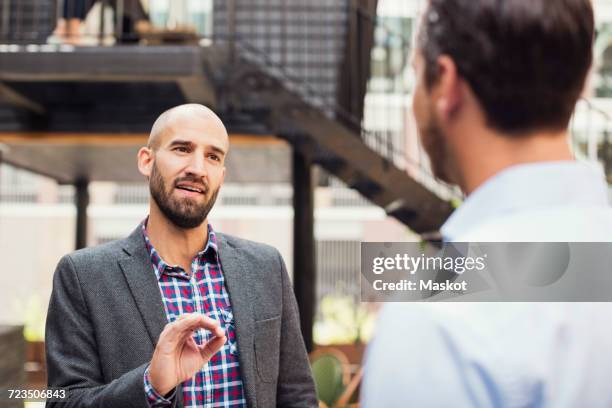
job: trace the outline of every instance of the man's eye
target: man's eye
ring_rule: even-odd
[[[214,154],[210,154],[209,157],[210,158],[213,160],[218,161],[220,161],[220,157]]]
[[[184,147],[176,147],[174,150],[179,152],[186,153],[188,152],[188,148]]]

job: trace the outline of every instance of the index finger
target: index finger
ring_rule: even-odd
[[[184,315],[184,316],[172,323],[172,330],[176,336],[180,336],[186,333],[194,330],[200,328],[206,329],[212,332],[216,336],[223,335],[223,330],[219,327],[219,322],[203,314],[196,313]]]

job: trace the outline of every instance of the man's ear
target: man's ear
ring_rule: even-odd
[[[442,55],[437,60],[439,76],[436,86],[436,99],[435,108],[440,119],[446,121],[450,120],[458,111],[461,106],[463,97],[461,87],[461,82],[457,71],[457,67],[454,61],[448,55]]]
[[[138,165],[138,169],[141,174],[148,178],[150,177],[152,170],[154,161],[154,157],[153,150],[148,147],[142,147],[138,152],[137,157]]]

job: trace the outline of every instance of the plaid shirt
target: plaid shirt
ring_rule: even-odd
[[[208,238],[206,248],[197,254],[191,263],[192,275],[187,274],[181,266],[169,266],[161,258],[149,240],[146,229],[147,219],[142,224],[143,235],[159,285],[168,322],[172,322],[185,313],[204,313],[209,317],[219,321],[226,334],[227,342],[195,376],[183,382],[184,407],[244,407],[246,403],[240,371],[233,314],[219,259],[217,243],[214,231],[208,225]],[[150,385],[147,367],[144,378],[144,387],[150,407],[162,407],[171,405],[171,401],[158,394]],[[208,331],[199,328],[194,335],[195,343],[200,344],[208,340]]]

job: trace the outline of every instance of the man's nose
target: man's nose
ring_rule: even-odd
[[[186,170],[187,172],[199,177],[207,177],[207,171],[205,159],[203,155],[195,154],[191,156],[190,161]]]

